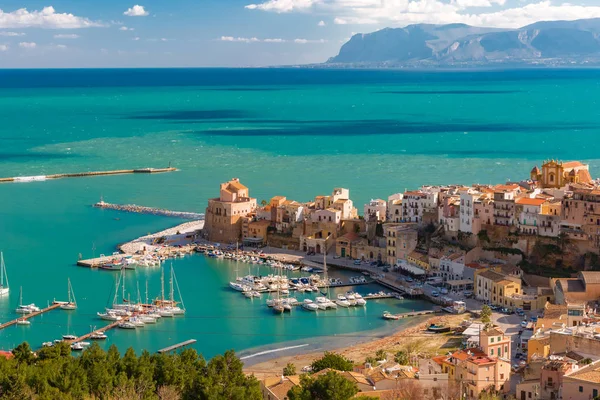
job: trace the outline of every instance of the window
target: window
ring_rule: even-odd
[[[508,346],[505,346],[504,349],[505,354],[509,353],[508,352]]]
[[[490,356],[493,356],[494,354],[494,349],[490,349]]]
[[[598,396],[598,391],[597,389],[593,389],[592,393],[592,397],[595,398]]]
[[[498,342],[502,341],[501,340],[501,337],[498,337]]]
[[[579,386],[579,392],[583,392],[583,386]]]
[[[501,372],[500,377],[501,380],[504,379],[504,374],[502,373]]]
[[[532,392],[528,392],[528,398],[532,398]]]
[[[490,339],[490,343],[494,343],[494,339],[493,337]]]

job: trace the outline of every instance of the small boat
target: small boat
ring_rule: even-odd
[[[3,254],[4,253],[0,252],[0,297],[4,296],[9,294],[9,285],[6,271],[6,267],[4,261]]]
[[[384,319],[393,320],[398,320],[399,318],[399,316],[392,314],[388,311],[386,311],[383,313],[383,317]]]
[[[118,327],[122,329],[136,329],[136,325],[130,322],[123,322],[119,324]]]
[[[335,302],[338,306],[345,307],[349,307],[351,304],[346,298],[344,295],[340,294],[337,295],[337,299]]]
[[[357,307],[358,306],[365,306],[367,302],[366,301],[360,294],[356,293],[354,295]]]
[[[95,332],[91,334],[89,338],[92,340],[103,340],[107,339],[107,335],[101,332]]]
[[[52,342],[43,342],[42,345],[42,347],[51,347],[55,344]]]
[[[279,314],[283,313],[285,309],[281,303],[282,302],[279,302],[274,305],[273,305],[272,309],[274,314]]]
[[[63,340],[70,340],[68,341],[76,340],[78,336],[74,335],[66,334],[68,335],[62,335]]]
[[[35,305],[36,304],[23,305],[22,298],[22,286],[20,289],[20,296],[19,305],[15,311],[19,314],[29,314],[35,312],[39,312],[40,308]]]
[[[143,315],[138,317],[140,321],[141,321],[146,324],[152,324],[156,323],[156,318],[151,317],[147,315]]]
[[[432,324],[427,328],[427,332],[428,331],[436,333],[443,333],[448,332],[452,329],[449,327],[441,325]]]
[[[172,313],[171,311],[164,309],[160,309],[158,312],[161,317],[174,317],[173,311]]]
[[[31,324],[30,321],[23,318],[17,320],[16,324],[19,325],[27,326]]]
[[[305,299],[302,305],[303,308],[309,311],[317,311],[319,307],[318,308],[317,304],[313,303],[313,301],[309,299]]]
[[[74,343],[70,345],[72,351],[80,351],[84,350],[85,346],[81,343]]]
[[[75,298],[74,292],[71,285],[70,278],[68,280],[68,302],[60,305],[60,308],[64,310],[73,310],[77,309],[77,306]]]
[[[129,318],[129,323],[134,325],[137,327],[144,327],[145,325],[145,324],[139,317]]]

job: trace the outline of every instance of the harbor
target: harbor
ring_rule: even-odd
[[[26,176],[21,176],[0,178],[0,183],[6,183],[13,182],[17,183],[38,182],[57,179],[102,176],[112,175],[135,174],[146,174],[161,173],[177,171],[177,169],[170,166],[166,168],[151,168],[129,169],[119,170],[99,171],[95,171],[72,173],[66,173],[46,175]]]
[[[20,324],[21,321],[28,321],[28,320],[41,315],[60,308],[64,302],[55,302],[47,307],[27,314],[25,314],[19,317],[4,323],[0,324],[0,330],[7,328],[14,325]]]
[[[158,208],[135,205],[136,204],[114,204],[105,202],[102,200],[93,205],[93,207],[104,209],[126,212],[163,216],[185,219],[199,220],[204,219],[204,214],[202,213],[175,211]]]

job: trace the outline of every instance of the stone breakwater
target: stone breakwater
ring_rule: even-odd
[[[150,252],[158,250],[164,247],[163,244],[168,244],[171,246],[189,246],[192,239],[188,236],[203,229],[204,225],[204,220],[197,220],[184,223],[168,229],[152,234],[144,236],[119,246],[119,249],[126,254],[134,254],[139,251],[146,251]],[[161,238],[164,238],[165,242],[157,243],[157,239]]]
[[[112,204],[101,201],[93,205],[93,206],[98,208],[115,210],[120,211],[144,214],[158,215],[185,219],[204,220],[204,214],[191,212],[175,211],[157,208],[136,205],[134,204]]]

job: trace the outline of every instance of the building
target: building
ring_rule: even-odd
[[[313,222],[327,222],[336,224],[340,224],[342,217],[342,211],[332,208],[328,208],[326,209],[321,209],[317,210],[311,214],[311,218]]]
[[[399,260],[406,260],[408,255],[415,250],[418,243],[418,232],[415,224],[385,224],[383,227],[384,231],[384,235],[386,242],[387,263],[390,265],[396,265]]]
[[[460,252],[455,252],[445,255],[440,258],[440,263],[439,267],[440,275],[446,280],[459,280],[463,279],[463,275],[465,266],[465,255],[462,251]]]
[[[444,196],[440,201],[438,208],[438,216],[439,224],[444,227],[444,231],[451,234],[453,233],[457,233],[460,227],[460,218],[459,214],[460,206],[460,196]]]
[[[541,208],[541,213],[537,215],[538,220],[537,227],[538,235],[549,237],[558,237],[560,233],[562,201],[558,200],[555,200],[546,202]]]
[[[364,205],[364,216],[365,220],[369,220],[372,218],[378,222],[385,222],[387,217],[387,204],[384,200],[378,199],[371,199],[369,203]]]
[[[419,251],[413,251],[406,256],[406,261],[410,264],[415,266],[425,271],[428,271],[430,267],[428,259],[428,255]]]
[[[545,188],[562,188],[571,183],[590,183],[592,179],[589,172],[589,166],[578,161],[564,162],[553,160],[549,160],[542,163],[542,168],[541,172],[537,166],[532,169],[530,178],[538,183],[538,187]]]
[[[571,195],[563,199],[561,211],[561,232],[568,234],[570,239],[579,240],[588,240],[595,249],[600,248],[600,189],[596,188],[589,188],[573,185],[573,191]]]
[[[288,398],[287,395],[290,390],[296,386],[300,385],[300,375],[293,375],[295,376],[279,377],[270,377],[260,381],[260,389],[264,400],[283,400]]]
[[[516,209],[515,209],[517,225],[520,233],[531,235],[538,235],[538,228],[539,216],[542,212],[543,205],[547,203],[546,199],[522,197],[516,199],[515,202]]]
[[[467,188],[460,191],[460,222],[459,231],[467,233],[473,233],[473,228],[476,216],[475,211],[475,203],[477,199],[481,196],[481,193],[471,188]]]
[[[420,223],[422,220],[423,210],[427,195],[421,191],[408,191],[404,193],[402,201],[402,222],[409,222]]]
[[[562,379],[562,383],[561,398],[565,400],[594,399],[600,395],[600,361],[597,361],[585,367],[576,369],[564,375]]]
[[[387,220],[393,222],[397,223],[402,222],[402,205],[403,193],[396,193],[388,197],[387,206]]]
[[[494,189],[494,225],[512,226],[515,225],[515,199],[520,192],[520,188],[516,183],[511,185],[497,185]]]
[[[600,297],[600,272],[596,271],[580,271],[576,278],[560,278],[552,279],[551,284],[554,292],[556,304],[579,303],[591,301],[597,301]]]
[[[348,257],[355,259],[361,259],[360,255],[358,254],[358,250],[364,247],[366,240],[362,238],[357,234],[353,232],[349,232],[337,238],[336,239],[336,255],[343,258]]]
[[[267,240],[268,230],[271,226],[271,222],[267,220],[256,220],[247,217],[243,217],[242,222],[242,240],[244,245],[257,246],[261,245],[266,244]]]
[[[254,212],[257,207],[256,199],[249,197],[249,191],[247,187],[240,183],[238,177],[233,179],[220,185],[220,194],[219,198],[209,199],[205,214],[205,222],[204,231],[207,236],[209,241],[223,243],[232,243],[242,239],[242,218]]]
[[[475,271],[475,294],[476,298],[490,304],[497,305],[508,308],[518,308],[517,300],[512,296],[522,294],[521,287],[521,279],[514,276],[508,275],[488,269]]]

